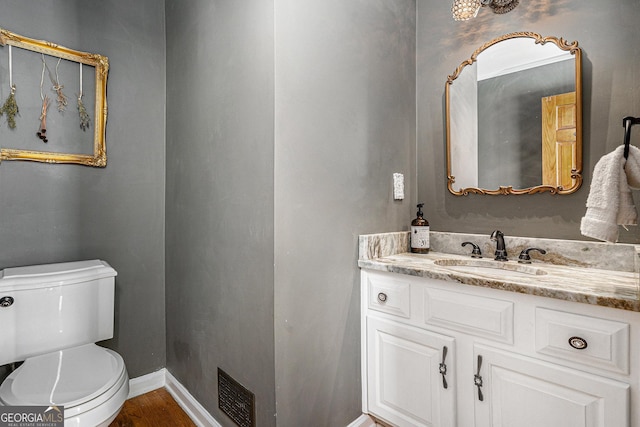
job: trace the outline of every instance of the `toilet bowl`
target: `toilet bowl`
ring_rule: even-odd
[[[113,302],[115,270],[102,260],[76,262],[14,268],[0,271],[0,321],[3,327],[0,331],[0,365],[24,360],[23,364],[11,373],[0,386],[0,406],[64,406],[64,427],[106,427],[116,418],[129,393],[128,374],[122,357],[115,351],[96,345],[95,342],[113,337]]]
[[[128,376],[123,360],[117,353],[93,344],[83,346],[29,358],[0,385],[0,404],[7,406],[21,406],[25,405],[48,406],[53,404],[64,407],[65,427],[98,426],[108,426],[115,418],[122,407],[128,395]]]

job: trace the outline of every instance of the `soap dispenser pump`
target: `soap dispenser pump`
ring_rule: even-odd
[[[416,218],[411,223],[411,230],[410,245],[412,253],[416,253],[425,254],[429,253],[430,243],[430,238],[429,234],[430,232],[429,223],[423,216],[422,208],[424,203],[417,204],[418,209]]]

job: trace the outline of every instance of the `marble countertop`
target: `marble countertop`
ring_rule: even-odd
[[[505,262],[494,261],[492,257],[486,256],[479,261],[483,265],[497,268],[468,268],[467,272],[446,264],[472,264],[477,261],[467,255],[462,255],[432,251],[428,254],[416,254],[401,250],[406,247],[405,236],[401,233],[389,233],[382,241],[388,236],[400,241],[400,245],[392,244],[393,248],[380,250],[379,243],[371,244],[372,240],[367,238],[375,235],[361,236],[361,255],[357,265],[361,268],[435,279],[546,297],[640,312],[638,272],[634,271],[618,271],[598,268],[553,264],[535,261],[530,264],[520,264],[514,260]],[[365,248],[377,247],[373,252]],[[521,272],[513,274],[513,270]]]

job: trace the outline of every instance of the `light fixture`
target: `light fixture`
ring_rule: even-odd
[[[519,4],[519,0],[453,0],[452,11],[453,18],[457,21],[465,21],[476,17],[480,7],[490,7],[493,12],[497,14],[503,14],[511,11]]]
[[[519,4],[519,0],[491,0],[486,2],[491,8],[493,12],[499,14],[503,14],[509,12],[515,8]],[[483,0],[483,7],[485,4]]]
[[[477,13],[481,6],[480,0],[454,0],[452,7],[452,13],[454,20],[459,21],[465,21],[476,17]]]

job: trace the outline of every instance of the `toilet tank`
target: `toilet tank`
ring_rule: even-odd
[[[113,334],[115,277],[117,272],[105,262],[100,260],[83,261],[9,268],[0,271],[0,365],[24,360],[29,357],[112,338]]]

